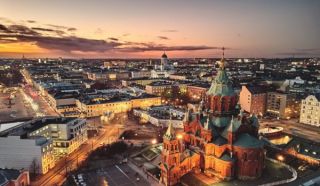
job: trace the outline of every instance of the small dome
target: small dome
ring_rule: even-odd
[[[164,52],[162,56],[160,57],[163,58],[167,58],[167,56],[165,52]]]

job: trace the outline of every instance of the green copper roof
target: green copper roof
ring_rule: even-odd
[[[241,120],[236,119],[238,118],[233,118],[232,116],[232,119],[227,129],[228,131],[234,133],[238,130],[241,125]]]
[[[234,146],[238,146],[248,148],[258,148],[263,146],[263,142],[256,138],[246,133],[244,134],[240,134],[234,144]]]
[[[256,115],[254,114],[253,114],[250,119],[252,123],[253,126],[258,127],[259,127],[259,121]]]
[[[234,90],[232,86],[232,83],[228,77],[228,76],[224,68],[220,68],[217,75],[213,81],[210,88],[207,93],[207,95],[215,95],[226,96],[230,96],[235,95],[235,94]]]
[[[229,117],[217,117],[213,118],[213,125],[217,127],[224,127],[228,126],[229,122],[230,124],[231,118]]]
[[[214,140],[213,143],[219,146],[226,144],[227,144],[228,141],[226,139],[219,136],[219,137]]]
[[[221,160],[228,161],[235,161],[230,155],[229,153],[224,153],[220,158]]]

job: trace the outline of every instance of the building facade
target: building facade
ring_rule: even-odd
[[[4,136],[0,137],[0,168],[4,168],[23,169],[33,172],[41,174],[45,174],[51,168],[55,165],[55,160],[53,154],[53,149],[52,142],[43,137],[29,137],[27,138],[22,135],[17,134],[13,134],[9,136]],[[32,167],[36,167],[36,170],[30,170],[34,168]]]
[[[44,174],[55,165],[56,159],[69,154],[75,150],[87,140],[86,123],[86,119],[66,118],[42,118],[23,123],[19,126],[0,132],[0,168],[9,168],[29,170],[31,173]]]
[[[242,109],[252,114],[261,115],[261,116],[265,114],[266,108],[267,94],[262,88],[254,86],[242,86],[242,89],[241,89],[239,101]]]
[[[206,95],[204,101],[202,101],[197,110],[193,112],[189,111],[185,116],[184,131],[182,135],[176,135],[171,123],[163,138],[163,147],[161,165],[161,182],[167,185],[173,185],[177,184],[182,176],[191,171],[196,172],[201,172],[209,176],[216,176],[222,179],[228,180],[236,178],[239,179],[254,179],[261,176],[264,166],[265,155],[262,141],[258,140],[258,133],[259,123],[257,117],[254,115],[250,117],[244,115],[237,104],[237,96],[227,75],[224,66],[224,60],[223,58],[217,75]]]
[[[299,103],[300,102],[296,100],[294,95],[277,91],[279,92],[268,92],[267,95],[267,111],[266,109],[267,114],[283,119],[289,119],[295,117],[297,117],[299,114],[298,110],[300,109]]]
[[[138,97],[133,99],[115,100],[109,100],[105,98],[95,98],[95,100],[88,100],[88,102],[83,101],[79,100],[76,101],[77,106],[81,111],[84,115],[86,117],[91,117],[102,116],[106,113],[108,112],[117,113],[126,112],[130,111],[135,108],[144,108],[152,106],[161,105],[161,97],[153,96],[149,96],[145,97]]]
[[[311,95],[302,100],[301,104],[300,119],[300,123],[308,124],[311,125],[315,126],[320,127],[320,99],[313,95]]]

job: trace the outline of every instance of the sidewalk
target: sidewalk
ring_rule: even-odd
[[[137,167],[132,163],[131,164],[130,159],[127,164],[127,165],[135,171],[139,173],[142,177],[150,183],[150,185],[155,186],[161,186],[163,185],[159,183],[155,180],[149,176],[148,178],[146,174],[146,173],[141,170],[141,169]]]

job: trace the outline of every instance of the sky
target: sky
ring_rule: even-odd
[[[56,0],[52,1],[46,0],[0,0],[0,57],[47,57],[100,58],[155,58],[160,56],[165,50],[169,57],[221,57],[221,46],[226,48],[226,57],[306,57],[320,57],[320,0],[314,0],[214,0],[89,0]]]

